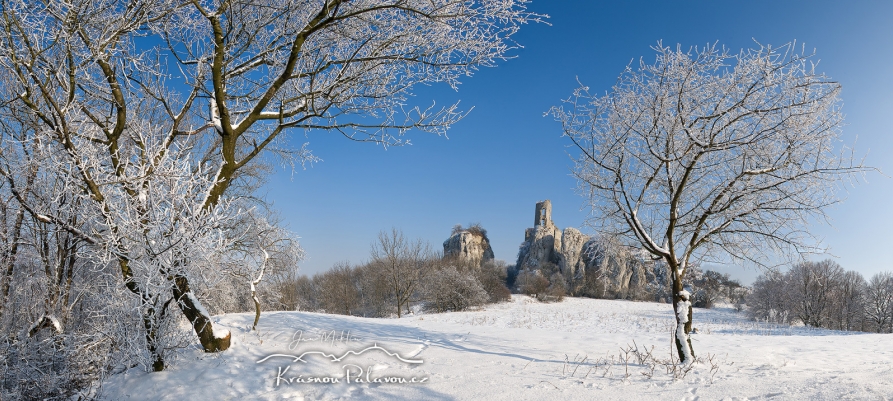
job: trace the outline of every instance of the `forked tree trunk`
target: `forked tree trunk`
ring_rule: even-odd
[[[140,297],[148,307],[143,313],[143,319],[148,351],[151,356],[154,371],[162,371],[165,367],[162,355],[157,345],[157,323],[165,312],[169,302],[176,300],[178,306],[193,328],[206,352],[217,352],[226,350],[230,347],[231,333],[227,330],[221,330],[215,333],[210,315],[194,295],[191,290],[187,278],[181,275],[176,275],[173,281],[174,285],[172,289],[173,296],[161,309],[159,317],[155,308],[156,304],[152,299],[132,278],[132,273],[127,259],[121,258],[118,262],[125,280],[125,285],[131,292]]]
[[[177,275],[174,280],[173,294],[181,311],[192,325],[194,330],[198,336],[205,352],[217,352],[227,350],[230,346],[231,334],[228,330],[220,331],[215,334],[209,312],[203,307],[191,291],[187,278],[183,276]]]

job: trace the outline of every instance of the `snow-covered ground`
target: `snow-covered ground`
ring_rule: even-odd
[[[562,303],[541,304],[525,296],[514,296],[512,302],[488,306],[480,311],[440,314],[421,314],[400,319],[372,319],[302,312],[272,312],[262,315],[258,333],[250,332],[253,314],[231,314],[214,318],[233,332],[232,349],[219,354],[206,354],[197,349],[185,350],[171,369],[160,373],[146,373],[137,368],[112,377],[103,388],[105,400],[308,400],[327,399],[414,400],[669,400],[893,400],[893,335],[840,332],[754,323],[730,308],[695,309],[693,347],[701,361],[685,374],[668,372],[674,365],[661,364],[670,357],[672,307],[666,304],[568,298]],[[630,347],[637,348],[647,361],[641,362]]]

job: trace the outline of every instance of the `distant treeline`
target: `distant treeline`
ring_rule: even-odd
[[[796,264],[786,272],[773,271],[759,276],[753,286],[753,291],[747,299],[748,313],[755,320],[779,323],[792,323],[801,322],[805,325],[838,330],[890,333],[893,328],[893,275],[889,272],[878,273],[868,281],[858,272],[845,270],[834,261],[825,260],[820,262],[805,262]]]
[[[443,258],[419,241],[408,241],[398,229],[381,233],[371,252],[371,262],[355,265],[340,263],[329,270],[312,276],[294,276],[279,281],[272,292],[278,294],[277,302],[282,309],[311,311],[367,317],[403,316],[419,306],[423,310],[436,312],[459,311],[486,304],[510,299],[511,294],[506,285],[506,267],[504,263],[490,262],[477,266],[451,258]]]

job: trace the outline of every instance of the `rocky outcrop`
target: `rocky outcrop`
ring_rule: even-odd
[[[536,203],[536,217],[534,227],[527,229],[525,233],[525,239],[520,249],[516,266],[520,269],[537,268],[543,266],[547,263],[558,264],[561,251],[562,237],[562,231],[555,226],[551,220],[551,204],[549,200]]]
[[[526,229],[524,242],[520,246],[515,269],[519,272],[526,270],[533,271],[548,268],[550,274],[556,270],[562,274],[572,293],[585,293],[590,296],[611,296],[625,298],[639,298],[641,292],[653,292],[665,287],[665,278],[662,270],[644,254],[639,251],[631,250],[613,239],[600,237],[593,239],[574,228],[558,229],[551,220],[551,201],[545,200],[536,204],[534,227]]]
[[[558,264],[561,245],[561,230],[554,227],[538,226],[527,230],[525,241],[520,250],[517,265],[522,268],[534,268],[544,266],[545,263]]]
[[[564,230],[562,234],[561,250],[558,256],[558,266],[568,282],[576,278],[582,277],[586,269],[585,248],[586,244],[590,241],[590,237],[583,234],[575,228],[569,227]]]
[[[461,226],[455,227],[452,234],[443,244],[443,252],[444,258],[455,258],[462,263],[466,263],[472,266],[479,267],[486,262],[495,258],[489,240],[486,235],[486,230],[476,225],[464,230]]]
[[[603,294],[592,294],[603,296],[611,294],[615,297],[631,299],[645,299],[644,293],[649,293],[655,296],[654,300],[660,298],[667,285],[667,279],[664,268],[659,264],[652,261],[644,251],[631,249],[610,238],[600,237],[588,241],[584,246],[582,259],[585,265],[585,275],[597,283],[597,287]]]

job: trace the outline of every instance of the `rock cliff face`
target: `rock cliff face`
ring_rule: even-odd
[[[484,263],[495,258],[489,240],[486,235],[486,231],[477,226],[473,226],[468,229],[464,229],[460,226],[456,226],[453,233],[443,244],[443,252],[444,258],[454,257],[464,263],[468,263],[473,266],[480,267]]]
[[[591,240],[586,246],[586,255],[587,273],[595,275],[600,282],[604,291],[616,294],[626,294],[640,290],[654,290],[663,288],[665,284],[662,278],[662,269],[651,262],[646,254],[636,251],[632,251],[609,239],[601,238],[597,240]]]
[[[587,259],[585,254],[586,244],[590,241],[590,237],[583,234],[575,228],[570,227],[565,229],[562,235],[561,251],[558,258],[558,265],[566,280],[570,281],[576,278],[582,277],[585,272]]]
[[[664,287],[666,279],[662,270],[645,255],[622,246],[619,242],[606,238],[591,238],[574,228],[558,229],[551,220],[551,201],[545,200],[536,204],[534,227],[526,229],[524,242],[520,245],[516,267],[517,271],[541,269],[550,265],[561,273],[572,292],[592,292],[597,288],[601,294],[588,294],[603,296],[610,294],[625,298],[634,297],[636,292],[653,291]],[[580,289],[587,285],[593,288]]]

